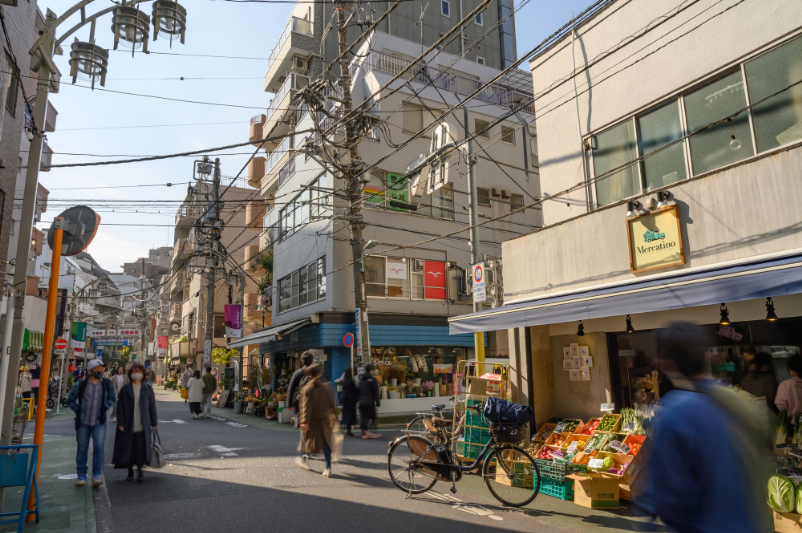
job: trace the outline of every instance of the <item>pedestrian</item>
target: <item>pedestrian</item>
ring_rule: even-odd
[[[181,377],[182,388],[187,388],[189,381],[193,374],[191,369],[192,369],[191,365],[187,365],[185,370]],[[188,398],[185,398],[185,403],[188,403]]]
[[[765,502],[765,483],[770,475],[768,467],[770,454],[773,450],[770,426],[765,411],[736,391],[717,385],[705,370],[707,364],[705,350],[715,343],[704,338],[703,329],[687,322],[679,322],[658,333],[657,341],[663,356],[677,371],[666,370],[676,388],[659,401],[662,405],[650,438],[653,448],[642,471],[645,477],[642,493],[634,503],[653,517],[659,517],[672,532],[693,533],[724,531],[731,533],[751,533],[770,530],[770,514]],[[699,480],[715,480],[715,483],[700,483]],[[716,442],[716,446],[710,447],[709,442]]]
[[[779,410],[786,410],[789,416],[796,413],[802,413],[802,376],[802,356],[798,355],[794,355],[788,359],[787,366],[791,378],[785,380],[779,384],[774,402]]]
[[[212,368],[208,365],[205,369],[205,373],[202,378],[203,384],[204,382],[202,401],[203,417],[208,418],[210,417],[212,402],[212,398],[217,388],[217,381],[215,377],[211,372]]]
[[[308,455],[323,452],[325,461],[324,477],[331,478],[331,458],[333,445],[332,432],[332,426],[337,422],[333,412],[335,406],[333,392],[329,383],[316,365],[312,365],[305,368],[305,373],[309,378],[300,391],[299,415],[299,426],[304,435],[304,450]],[[305,460],[299,457],[295,463],[307,470],[311,469]]]
[[[152,368],[152,366],[146,370],[146,375],[147,381],[151,382],[149,383],[155,384],[156,380],[156,374]]]
[[[69,362],[68,368],[68,372],[71,374],[74,372],[75,368],[75,363],[74,359],[70,359]]]
[[[359,393],[360,427],[363,434],[362,439],[378,438],[380,435],[368,431],[371,425],[375,425],[376,413],[376,407],[380,406],[380,400],[378,383],[372,374],[372,364],[366,364],[364,373],[360,374]]]
[[[27,366],[23,368],[21,373],[19,382],[20,386],[20,390],[22,394],[23,398],[32,398],[32,391],[31,382],[32,378]]]
[[[106,432],[106,414],[109,408],[114,404],[115,398],[114,387],[109,379],[102,376],[105,369],[103,361],[96,358],[88,362],[86,378],[75,383],[71,389],[67,401],[69,406],[75,413],[75,424],[77,443],[76,465],[78,477],[76,482],[76,486],[85,486],[87,479],[87,462],[90,436],[93,442],[92,468],[93,472],[93,487],[103,484],[104,447]]]
[[[200,371],[196,370],[189,380],[187,385],[188,393],[188,399],[190,410],[193,419],[197,418],[201,413],[201,404],[203,397],[204,382],[201,378]]]
[[[341,427],[345,426],[347,435],[352,437],[356,436],[352,432],[352,426],[356,424],[356,408],[359,398],[355,381],[353,379],[353,371],[351,367],[346,367],[342,380],[343,393],[340,398],[339,402],[342,407],[342,418],[340,423]]]
[[[119,397],[121,389],[130,381],[129,377],[125,374],[125,370],[123,366],[119,366],[116,370],[115,375],[111,379],[114,389],[116,398],[112,409],[111,420],[112,422],[116,422],[118,406]]]
[[[766,352],[758,352],[755,356],[749,363],[747,367],[747,372],[742,376],[740,385],[742,389],[759,398],[765,398],[768,409],[774,412],[778,412],[774,402],[778,388],[777,381],[772,359],[770,354]]]
[[[290,408],[294,410],[294,426],[299,428],[299,420],[298,415],[299,411],[300,391],[305,381],[309,379],[306,373],[306,369],[314,363],[314,357],[311,352],[305,351],[301,357],[302,367],[295,371],[291,377],[288,385],[287,394],[287,400],[290,404]],[[298,460],[306,461],[309,457],[304,451],[304,432],[300,431],[300,436],[299,451],[302,451],[302,457]]]
[[[119,421],[116,425],[113,459],[114,469],[127,468],[128,474],[125,481],[133,481],[134,477],[133,466],[137,467],[138,474],[137,481],[144,482],[142,467],[150,463],[152,455],[151,439],[152,431],[157,429],[157,415],[155,395],[151,383],[144,381],[145,369],[141,364],[133,364],[128,374],[129,381],[122,389],[118,398],[118,415]]]

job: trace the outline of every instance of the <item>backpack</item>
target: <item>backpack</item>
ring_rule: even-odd
[[[493,397],[489,397],[486,402],[483,411],[484,418],[491,423],[525,425],[529,424],[533,415],[533,410],[528,406],[517,404],[501,399]]]

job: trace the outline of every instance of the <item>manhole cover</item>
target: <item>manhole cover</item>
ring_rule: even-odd
[[[165,454],[164,457],[166,459],[181,459],[197,457],[201,455],[200,453],[173,453],[169,454]]]
[[[78,475],[76,474],[70,474],[66,475],[58,476],[58,479],[66,480],[71,479],[77,479]]]

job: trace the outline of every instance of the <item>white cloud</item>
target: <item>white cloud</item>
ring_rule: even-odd
[[[118,272],[121,270],[120,266],[127,262],[132,262],[141,257],[146,257],[150,247],[148,244],[121,239],[99,230],[92,242],[86,250],[104,269],[113,272]],[[131,230],[132,235],[136,230]]]

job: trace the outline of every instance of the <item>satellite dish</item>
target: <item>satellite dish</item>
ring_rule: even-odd
[[[58,216],[66,221],[62,239],[61,256],[74,256],[87,248],[95,236],[100,223],[100,216],[93,210],[86,206],[77,206],[67,209]],[[48,230],[47,239],[48,245],[53,249],[53,245],[55,230],[55,221]]]

